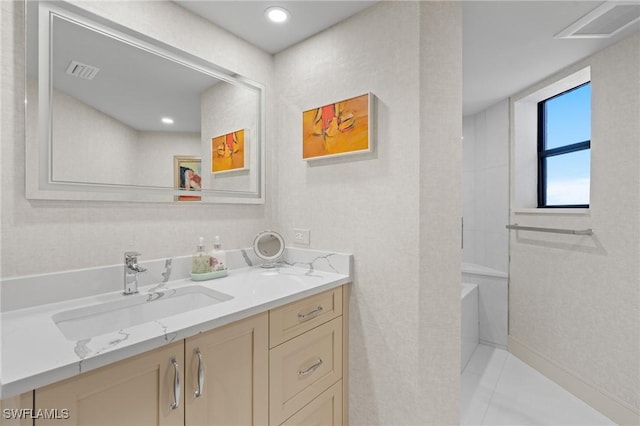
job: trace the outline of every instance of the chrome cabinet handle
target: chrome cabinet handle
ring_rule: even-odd
[[[194,394],[194,398],[197,398],[203,395],[203,390],[205,378],[205,368],[202,353],[198,350],[196,350],[196,355],[198,358],[198,373],[197,388]]]
[[[306,376],[314,372],[323,364],[323,360],[320,358],[318,358],[317,362],[304,371],[298,371],[298,375],[301,376]]]
[[[173,388],[174,396],[174,402],[169,405],[170,410],[175,410],[179,407],[181,391],[180,378],[179,366],[175,358],[171,358],[171,363],[174,368],[174,390]]]
[[[312,318],[320,314],[323,310],[322,306],[318,306],[316,309],[305,314],[298,313],[298,318],[300,321],[304,321]]]

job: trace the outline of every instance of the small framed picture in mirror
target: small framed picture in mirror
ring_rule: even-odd
[[[193,156],[174,156],[174,188],[186,191],[201,192],[202,183],[201,158]],[[201,195],[181,194],[174,197],[174,201],[201,201]]]

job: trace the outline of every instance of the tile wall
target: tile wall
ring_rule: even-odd
[[[508,100],[503,100],[481,112],[463,118],[463,196],[464,238],[463,261],[489,267],[504,272],[508,271],[508,232],[505,228],[508,222],[509,204],[509,107]]]

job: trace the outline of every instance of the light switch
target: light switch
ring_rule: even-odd
[[[310,245],[310,230],[308,229],[294,229],[293,232],[293,236],[294,236],[293,240],[295,244],[304,245]]]

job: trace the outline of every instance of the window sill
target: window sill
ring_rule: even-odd
[[[586,216],[590,215],[590,208],[515,208],[517,209],[512,209],[512,213],[516,215],[579,215]]]

